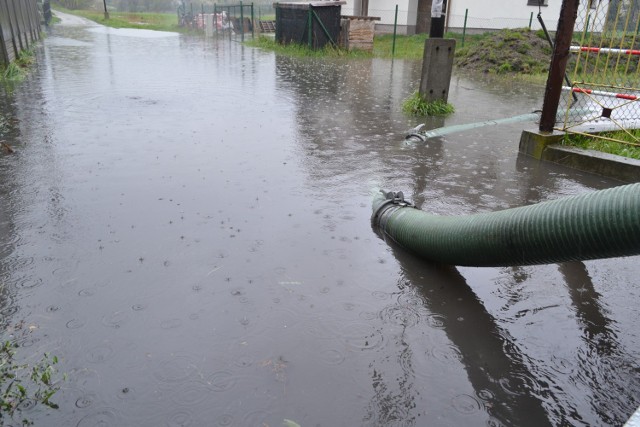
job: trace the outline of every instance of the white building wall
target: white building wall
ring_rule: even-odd
[[[395,6],[398,5],[398,25],[406,26],[408,25],[415,26],[418,0],[400,0],[396,1],[380,0],[369,0],[369,11],[368,15],[374,17],[381,17],[380,24],[389,25],[393,25],[395,16]],[[344,16],[353,14],[355,0],[346,0],[347,4],[342,7]]]
[[[547,0],[548,6],[527,6],[528,0],[448,0],[448,29],[455,31],[460,31],[464,25],[465,12],[468,8],[467,27],[468,31],[487,31],[508,28],[519,28],[528,27],[531,21],[531,30],[537,30],[541,28],[537,18],[538,11],[540,10],[547,29],[552,32],[556,29],[561,6],[562,0]],[[398,33],[403,34],[412,34],[416,24],[418,0],[369,0],[369,16],[374,16],[382,18],[377,23],[376,30],[388,32],[393,29],[396,3],[398,7]],[[609,0],[601,0],[598,9],[598,16],[595,20],[596,9],[591,10],[590,31],[601,32]],[[581,0],[581,7],[576,26],[576,31],[582,31],[585,20],[586,4],[588,0]],[[347,4],[342,7],[342,15],[354,15],[354,0],[346,0]]]
[[[449,28],[463,28],[465,12],[468,8],[467,29],[495,29],[528,27],[531,19],[533,29],[541,28],[536,18],[539,10],[538,6],[527,6],[528,0],[448,0],[449,18]],[[562,0],[547,0],[548,5],[540,8],[545,24],[549,30],[555,30],[560,11]]]
[[[465,11],[468,10],[467,29],[490,30],[508,28],[522,28],[531,26],[532,31],[542,28],[537,19],[539,11],[548,30],[552,32],[556,30],[561,7],[562,0],[547,0],[548,6],[528,6],[528,0],[448,0],[449,16],[448,27],[453,30],[463,28],[464,24]],[[608,0],[600,0],[598,7],[588,11],[591,16],[589,30],[597,32],[602,30],[609,2]],[[582,31],[586,18],[588,0],[581,0],[581,3],[576,24],[575,31]],[[597,0],[593,0],[595,5]]]

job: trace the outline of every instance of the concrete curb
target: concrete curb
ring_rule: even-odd
[[[625,182],[640,182],[640,160],[632,159],[591,150],[586,150],[578,148],[559,145],[564,132],[543,133],[536,131],[524,130],[521,137],[519,148],[519,152],[537,159],[557,163],[575,169],[611,178]]]

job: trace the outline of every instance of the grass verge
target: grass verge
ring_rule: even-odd
[[[31,49],[24,50],[19,54],[18,58],[5,67],[0,69],[0,81],[5,84],[14,84],[23,80],[26,76],[29,69],[35,60],[35,53],[32,47]]]
[[[165,31],[187,33],[196,33],[193,29],[183,27],[179,27],[176,13],[141,13],[109,12],[109,19],[105,19],[104,12],[92,10],[70,10],[59,7],[55,9],[62,12],[80,16],[103,25],[114,28],[123,28],[146,29],[160,31]]]
[[[246,45],[273,51],[280,54],[298,57],[337,57],[360,58],[370,58],[374,55],[369,52],[358,50],[349,51],[335,47],[331,45],[327,45],[322,49],[311,49],[305,44],[301,44],[291,43],[287,45],[283,45],[277,42],[272,38],[264,36],[260,36],[254,39],[246,41]]]
[[[578,134],[567,133],[563,138],[562,143],[564,145],[593,150],[640,160],[640,145],[630,145],[633,144],[638,144],[638,139],[640,139],[640,129],[629,130],[629,133],[623,131],[607,132],[602,133],[595,136],[589,136]],[[598,136],[609,138],[607,139],[598,138]],[[610,139],[613,139],[624,142],[617,142]]]

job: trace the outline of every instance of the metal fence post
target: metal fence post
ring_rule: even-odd
[[[591,15],[587,15],[587,18],[585,26],[586,31],[585,32],[585,37],[589,37],[589,28]]]
[[[312,28],[313,24],[312,19],[312,9],[313,5],[309,4],[308,13],[307,26],[308,24],[307,32],[308,30],[308,46],[310,50],[312,47]]]
[[[231,6],[227,6],[227,13],[229,24],[228,30],[229,40],[230,42],[232,39],[232,30],[231,11]],[[235,17],[235,7],[234,9],[234,19]]]
[[[552,132],[555,124],[556,116],[562,89],[562,85],[565,74],[569,53],[570,46],[580,0],[563,0],[557,27],[555,45],[546,85],[539,130],[543,132]]]
[[[214,20],[214,24],[216,36],[218,33],[217,16],[217,6],[215,2],[213,6]]]
[[[392,58],[395,54],[396,39],[397,29],[398,7],[398,6],[396,3],[395,9],[394,28],[393,34],[392,49]]]
[[[531,30],[533,17],[534,13],[533,10],[530,15],[529,26],[528,24],[528,29]]]
[[[251,28],[252,40],[254,37],[254,28],[255,24],[254,15],[254,4],[252,1],[251,6]]]
[[[461,43],[461,47],[464,47],[465,41],[466,32],[467,24],[468,13],[468,9],[469,8],[465,9],[465,14],[463,28],[462,39]]]
[[[240,16],[241,36],[241,41],[244,42],[244,7],[242,1],[240,1]]]

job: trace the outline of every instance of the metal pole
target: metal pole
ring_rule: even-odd
[[[243,11],[244,9],[242,1],[240,1],[240,17],[241,35],[241,41],[244,42],[244,16]]]
[[[392,48],[392,58],[395,54],[396,37],[397,31],[397,27],[398,9],[398,5],[396,4],[395,8],[394,27],[393,35]]]
[[[539,13],[537,16],[539,22],[548,42],[552,50],[554,49],[554,44],[548,31],[545,24],[541,14]],[[564,79],[567,86],[572,86],[572,84],[566,72],[566,70],[564,74]],[[577,96],[574,92],[572,95],[574,102],[577,102]]]
[[[586,29],[585,33],[585,37],[589,37],[589,31],[590,19],[590,15],[587,15],[587,18],[585,28]],[[637,34],[637,31],[636,32]]]
[[[533,10],[530,15],[529,26],[528,24],[528,29],[531,30],[533,17],[534,13]]]
[[[307,23],[308,27],[307,32],[308,30],[308,46],[310,50],[312,47],[312,9],[313,5],[309,4],[308,15]]]
[[[254,4],[252,1],[251,6],[251,28],[252,40],[254,37],[254,27],[255,23],[254,16]]]
[[[469,8],[465,9],[465,14],[463,28],[462,39],[461,43],[461,47],[464,47],[465,41],[466,32],[468,13],[468,9]]]
[[[555,124],[556,116],[562,89],[562,85],[568,59],[570,54],[569,50],[570,46],[580,0],[563,0],[557,27],[554,50],[547,81],[539,130],[542,132],[552,132]]]
[[[217,18],[218,20],[217,13],[217,5],[215,2],[213,6],[214,20],[214,24],[216,36],[218,35],[218,31]]]
[[[107,7],[106,2],[106,0],[103,0],[104,14],[104,19],[107,20],[110,18]]]

